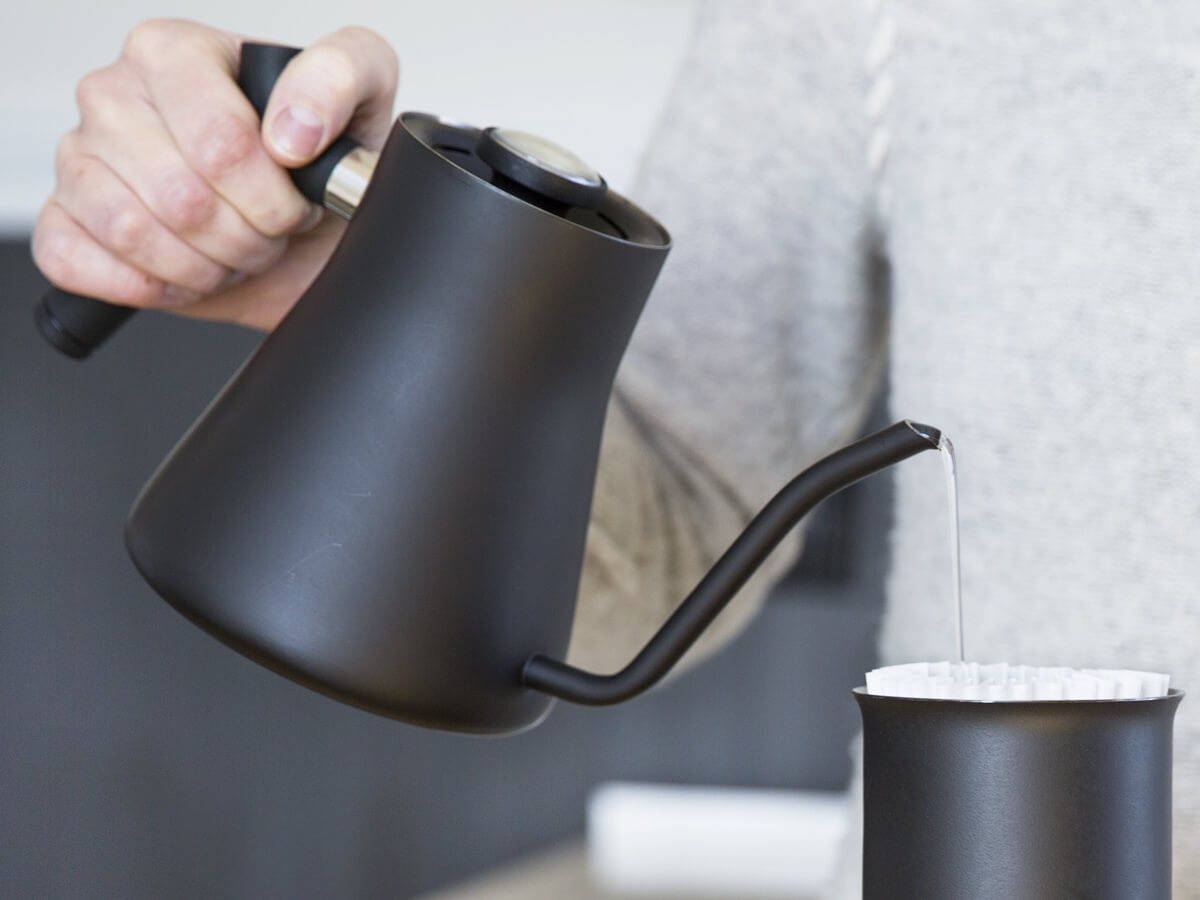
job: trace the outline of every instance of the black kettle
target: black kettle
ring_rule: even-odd
[[[795,523],[823,497],[938,443],[938,430],[904,421],[831,455],[795,479],[768,504],[630,665],[612,676],[587,673],[563,663],[573,618],[605,413],[619,362],[671,244],[666,231],[571,153],[523,132],[475,128],[409,112],[399,118],[377,162],[345,146],[296,179],[307,194],[354,218],[322,274],[163,461],[134,504],[126,529],[127,547],[140,573],[175,609],[231,647],[299,683],[366,710],[426,726],[477,733],[513,733],[539,723],[556,697],[589,704],[616,703],[650,687],[670,669]],[[58,295],[40,307],[39,325],[63,350],[99,344],[127,313],[94,301]],[[276,73],[295,50],[246,46],[243,60],[265,57]]]

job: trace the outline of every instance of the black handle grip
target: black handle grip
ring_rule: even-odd
[[[300,52],[299,48],[267,44],[245,43],[242,48],[237,79],[239,86],[260,117],[264,115],[269,98],[277,79],[290,60]],[[334,169],[344,156],[359,146],[358,142],[343,134],[335,139],[317,159],[303,167],[289,170],[292,181],[304,196],[318,205],[323,203],[326,186]]]
[[[100,346],[134,314],[135,308],[112,304],[51,287],[34,307],[34,319],[40,333],[53,346],[65,355],[77,359],[83,359]],[[237,78],[238,84],[261,118],[277,79],[289,61],[300,52],[299,48],[247,42],[242,47]],[[333,170],[344,156],[358,146],[357,142],[344,135],[336,139],[323,154],[307,166],[290,171],[291,179],[304,196],[318,204],[323,202],[326,184]]]

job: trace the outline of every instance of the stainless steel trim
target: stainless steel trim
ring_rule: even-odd
[[[511,153],[544,170],[581,185],[595,187],[604,183],[599,173],[574,153],[543,137],[519,130],[506,128],[491,128],[491,138]]]
[[[357,147],[342,158],[332,172],[326,185],[323,201],[325,207],[343,218],[350,219],[356,210],[371,178],[379,157],[379,153],[362,147]]]

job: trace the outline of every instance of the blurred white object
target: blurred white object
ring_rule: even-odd
[[[662,894],[729,897],[805,897],[815,895],[830,878],[849,816],[849,795],[841,792],[804,792],[612,783],[595,788],[588,805],[588,860],[592,878],[604,889],[625,894]]]
[[[899,697],[944,699],[1012,701],[1033,700],[1078,700],[1151,698],[1165,696],[1169,688],[1169,675],[1131,670],[1094,669],[1075,669],[1064,667],[1040,667],[999,663],[986,665],[972,662],[956,663],[943,661],[903,664],[876,669],[866,674],[866,684],[869,694]]]

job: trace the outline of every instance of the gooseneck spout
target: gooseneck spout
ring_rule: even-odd
[[[527,660],[521,677],[524,686],[575,703],[598,706],[618,703],[642,693],[660,681],[683,656],[784,537],[818,503],[850,485],[921,452],[938,449],[941,433],[936,428],[904,420],[831,454],[809,467],[780,490],[749,524],[636,657],[620,671],[606,676],[588,672],[538,653]]]

